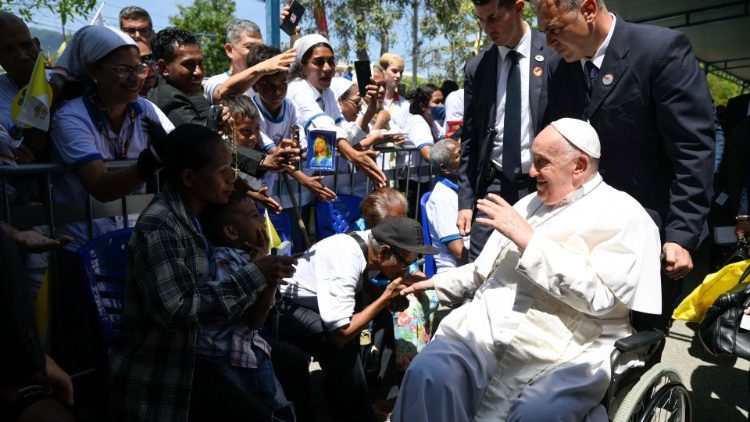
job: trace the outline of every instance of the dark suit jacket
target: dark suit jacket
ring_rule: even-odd
[[[159,75],[157,76],[158,84],[148,94],[147,98],[166,114],[175,127],[189,123],[205,125],[208,119],[211,105],[202,93],[191,95],[187,95],[168,83]],[[241,156],[239,161],[242,171],[256,177],[263,177],[265,171],[259,166],[265,154],[250,148],[240,147],[239,152]]]
[[[592,87],[592,100],[588,102],[581,62],[566,63],[559,57],[550,62],[549,100],[545,123],[564,117],[588,119],[600,135],[602,155],[599,169],[605,181],[617,189],[627,192],[644,206],[660,229],[663,242],[675,242],[688,249],[696,249],[706,231],[705,221],[710,205],[714,164],[714,136],[712,104],[704,74],[699,68],[688,38],[676,31],[648,25],[632,24],[618,16],[613,34],[597,79]]]
[[[194,95],[188,95],[184,93],[168,83],[161,75],[157,75],[157,85],[148,93],[147,98],[163,111],[171,121],[175,127],[185,124],[190,123],[205,125],[208,119],[211,105],[208,100],[204,97],[202,92]]]
[[[494,142],[498,69],[498,48],[493,44],[467,63],[465,69],[464,114],[463,137],[461,145],[461,154],[458,183],[459,209],[473,209],[477,199],[484,197],[489,184],[485,179],[489,168]],[[529,74],[529,93],[532,124],[534,131],[531,135],[532,139],[541,130],[546,102],[546,80],[547,64],[554,51],[546,47],[546,41],[544,35],[532,29]],[[542,67],[542,74],[538,76],[534,75],[534,67]],[[545,57],[542,61],[535,60],[538,55]]]
[[[724,130],[727,137],[731,136],[733,130],[748,114],[748,104],[750,101],[750,94],[743,94],[729,99],[727,105]]]

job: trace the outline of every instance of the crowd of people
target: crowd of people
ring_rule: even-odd
[[[118,29],[94,24],[79,29],[46,77],[55,92],[48,132],[19,124],[12,106],[31,78],[41,46],[18,16],[0,11],[0,121],[0,143],[11,153],[2,160],[19,164],[53,162],[70,168],[52,181],[51,198],[55,204],[114,201],[134,193],[157,192],[151,203],[138,215],[56,225],[57,240],[0,223],[2,248],[3,309],[20,309],[3,316],[3,327],[20,339],[2,361],[15,369],[1,384],[0,416],[16,419],[46,413],[72,419],[73,383],[31,332],[30,299],[16,245],[37,252],[54,249],[66,269],[59,277],[75,278],[75,250],[91,239],[124,227],[134,227],[128,247],[123,326],[108,351],[106,418],[114,420],[317,420],[308,367],[311,356],[322,367],[325,410],[332,421],[376,421],[373,397],[394,400],[393,421],[544,420],[608,420],[601,402],[611,378],[609,356],[615,341],[637,330],[666,330],[694,253],[706,237],[714,184],[731,199],[722,201],[724,219],[739,213],[737,235],[750,234],[750,219],[741,192],[749,185],[743,158],[750,128],[748,95],[735,99],[720,120],[688,39],[677,31],[631,23],[607,9],[604,0],[536,0],[529,2],[538,19],[539,32],[523,20],[524,0],[472,0],[475,13],[491,44],[466,64],[464,83],[423,84],[403,92],[404,58],[386,52],[371,67],[371,81],[355,81],[351,67],[338,66],[333,44],[320,34],[292,33],[287,51],[266,45],[256,23],[233,19],[226,28],[227,72],[205,75],[202,48],[194,34],[175,26],[155,31],[147,10],[132,6],[121,10]],[[340,194],[359,197],[361,218],[344,231],[311,244],[309,228],[316,203],[336,200]],[[286,218],[293,255],[272,254],[265,212]],[[40,198],[39,183],[29,177],[13,179],[2,193],[17,205]],[[29,397],[18,393],[35,384],[53,388]],[[108,170],[108,161],[131,160],[133,164]],[[434,255],[434,268],[423,267],[424,255]]]

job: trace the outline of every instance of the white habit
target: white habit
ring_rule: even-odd
[[[537,420],[539,413],[552,412],[559,415],[555,420],[582,420],[601,399],[610,379],[609,357],[615,341],[632,333],[629,323],[629,310],[659,314],[661,305],[660,278],[660,241],[657,228],[644,209],[631,197],[610,187],[597,175],[555,206],[544,205],[535,193],[523,198],[514,207],[535,229],[524,253],[495,230],[475,262],[433,277],[441,304],[459,303],[474,294],[470,302],[451,312],[442,322],[432,342],[415,359],[407,371],[393,415],[395,421]]]

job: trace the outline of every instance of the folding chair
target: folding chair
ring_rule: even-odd
[[[345,233],[349,231],[349,227],[360,217],[360,211],[359,206],[363,198],[352,195],[342,194],[338,194],[336,199],[328,202],[316,201],[315,206],[315,224],[316,236],[318,240],[328,237],[335,234]]]

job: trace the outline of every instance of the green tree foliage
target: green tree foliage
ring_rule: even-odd
[[[446,78],[462,83],[463,79],[463,69],[466,63],[477,54],[491,42],[480,28],[472,2],[457,0],[425,0],[425,13],[420,22],[421,35],[423,39],[432,41],[423,46],[419,63],[426,68],[430,80],[438,83]],[[524,18],[532,27],[536,27],[536,17],[531,7],[527,4],[523,12]]]
[[[178,5],[179,15],[169,17],[170,23],[191,32],[199,40],[204,60],[205,75],[209,76],[224,72],[228,67],[228,59],[224,50],[227,23],[234,18],[235,4],[234,0],[194,0],[193,4],[189,6]]]
[[[69,19],[74,16],[84,16],[94,9],[97,3],[96,0],[0,0],[0,10],[8,9],[14,13],[19,14],[27,22],[31,20],[33,13],[37,10],[45,8],[59,15],[61,19],[61,23],[63,31]]]
[[[420,21],[421,38],[425,39],[419,62],[430,75],[430,79],[438,82],[443,79],[451,79],[460,83],[463,79],[463,69],[466,62],[476,55],[483,45],[485,36],[481,30],[471,2],[458,0],[426,0],[424,15]]]
[[[333,24],[332,31],[339,42],[335,47],[337,55],[348,58],[353,52],[356,59],[363,60],[368,58],[368,45],[380,45],[378,56],[386,52],[396,42],[398,33],[402,30],[394,31],[394,25],[403,17],[403,10],[408,0],[326,0],[326,10],[336,12],[329,14]]]
[[[726,105],[728,100],[731,98],[741,94],[741,87],[735,83],[722,78],[713,74],[707,74],[707,80],[712,97],[715,105]]]

